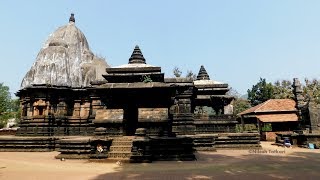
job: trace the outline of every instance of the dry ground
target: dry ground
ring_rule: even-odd
[[[36,179],[46,180],[55,179],[78,179],[76,180],[87,179],[95,180],[102,179],[261,179],[320,179],[320,150],[313,150],[297,148],[290,149],[281,147],[273,146],[270,143],[262,142],[263,149],[259,151],[249,150],[221,150],[217,152],[204,153],[206,152],[197,153],[197,161],[187,162],[155,162],[148,164],[128,164],[118,165],[115,163],[108,163],[90,162],[86,160],[70,160],[62,161],[54,159],[54,156],[58,154],[57,152],[31,153],[33,152],[0,152],[0,179],[17,179],[21,180]]]

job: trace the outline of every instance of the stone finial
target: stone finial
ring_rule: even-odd
[[[206,70],[202,64],[201,67],[197,76],[197,80],[210,80],[209,76]]]
[[[294,78],[293,81],[293,86],[292,84],[293,89],[293,93],[295,97],[296,107],[298,111],[297,112],[298,117],[300,121],[303,119],[302,110],[305,106],[306,104],[304,101],[304,99],[305,99],[302,94],[303,90],[302,89],[301,84],[298,78]]]
[[[302,93],[303,91],[301,87],[301,84],[298,78],[294,78],[293,81],[293,85],[292,86],[294,91],[294,95],[296,93]]]
[[[69,19],[69,22],[75,22],[74,13],[71,13],[71,15]]]
[[[146,64],[146,62],[145,58],[144,58],[142,53],[138,45],[136,45],[130,58],[129,59],[129,64]]]

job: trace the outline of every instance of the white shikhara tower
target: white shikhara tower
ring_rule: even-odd
[[[104,68],[109,67],[105,60],[95,56],[90,49],[86,38],[82,32],[76,27],[74,15],[72,13],[68,24],[61,27],[51,34],[38,54],[36,60],[21,82],[21,89],[36,84],[47,84],[61,86],[80,87],[89,86],[91,81],[103,79],[102,74],[106,73]]]

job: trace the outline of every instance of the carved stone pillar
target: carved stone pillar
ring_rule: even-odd
[[[94,125],[94,120],[96,119],[97,113],[98,112],[102,113],[98,110],[102,110],[104,107],[103,103],[102,105],[101,97],[97,96],[91,96],[90,98],[91,102],[90,111],[89,120],[91,124],[90,125],[90,133],[93,133],[98,136],[100,135],[102,136],[106,135],[106,128],[102,126],[104,124]]]
[[[64,98],[59,98],[59,102],[57,106],[57,111],[55,115],[55,116],[59,117],[60,116],[66,116],[67,114],[67,105]]]
[[[303,107],[307,104],[304,102],[304,98],[302,94],[303,92],[301,85],[301,84],[298,78],[294,78],[293,81],[293,91],[295,98],[296,103],[296,107],[298,110],[298,116],[300,121],[304,120],[303,119],[303,117],[302,113]]]
[[[193,120],[193,114],[191,106],[191,101],[193,94],[193,87],[191,86],[187,86],[183,87],[179,87],[174,101],[174,105],[169,109],[171,109],[171,113],[173,113],[172,132],[178,135],[191,135],[195,133],[195,126]]]
[[[74,104],[73,115],[75,117],[79,117],[80,115],[81,101],[82,100],[74,100]]]
[[[96,114],[97,110],[102,109],[103,109],[103,106],[105,105],[102,105],[101,98],[96,96],[92,96],[94,97],[90,97],[91,101],[91,111],[90,115],[94,117],[96,116]]]
[[[31,105],[30,97],[25,97],[23,100],[22,104],[24,109],[23,110],[23,116],[31,117],[32,116],[32,112]]]

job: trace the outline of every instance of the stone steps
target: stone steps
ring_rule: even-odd
[[[131,150],[132,146],[111,146],[110,149],[110,151],[126,151],[131,152]]]
[[[114,142],[113,140],[112,145],[113,146],[132,146],[132,142],[128,141],[118,141]]]
[[[113,152],[109,152],[108,155],[108,159],[128,159],[130,158],[132,154],[131,152],[115,151]]]
[[[131,155],[132,155],[131,151],[132,147],[132,143],[133,137],[127,136],[123,136],[125,137],[120,137],[114,138],[110,147],[110,150],[108,154],[108,159],[115,160],[126,160],[130,159]]]

